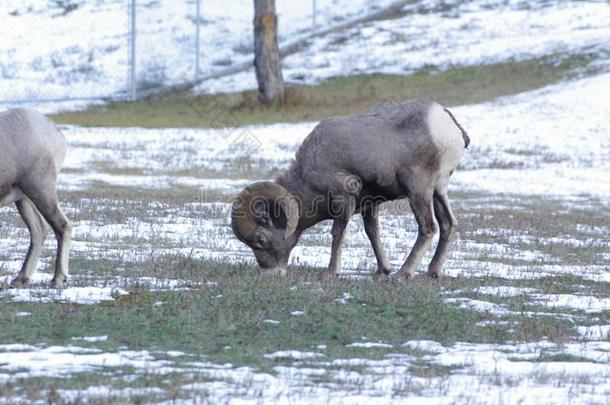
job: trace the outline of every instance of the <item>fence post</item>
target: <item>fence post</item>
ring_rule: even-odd
[[[195,79],[198,79],[200,75],[200,28],[201,6],[201,0],[196,0],[196,37],[195,52],[196,56],[195,71]]]
[[[131,37],[130,46],[130,93],[131,93],[130,97],[132,101],[135,101],[137,97],[136,69],[136,0],[131,0],[131,8],[130,31],[130,39]]]
[[[312,35],[314,35],[316,33],[317,29],[317,4],[316,0],[312,0],[312,28],[311,26]]]

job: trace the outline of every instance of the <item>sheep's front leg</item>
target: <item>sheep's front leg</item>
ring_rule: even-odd
[[[378,268],[373,277],[375,281],[380,281],[387,280],[391,270],[391,266],[387,258],[386,253],[382,247],[380,239],[378,213],[379,209],[378,205],[375,205],[367,208],[362,213],[365,231],[371,243],[378,264]]]
[[[332,229],[332,239],[331,258],[328,270],[331,273],[337,275],[340,273],[341,261],[341,250],[346,228],[348,223],[346,219],[342,218],[334,221]]]
[[[328,269],[322,273],[322,278],[328,278],[336,277],[340,274],[341,262],[341,251],[346,229],[350,219],[355,211],[355,200],[351,197],[340,201],[344,201],[346,202],[339,207],[335,207],[339,215],[334,220],[331,232],[332,236],[331,254],[331,258]]]

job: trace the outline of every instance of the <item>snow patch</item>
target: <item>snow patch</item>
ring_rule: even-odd
[[[313,352],[303,352],[292,350],[285,351],[280,351],[264,355],[264,357],[274,360],[304,360],[316,358],[324,356],[322,354]]]
[[[346,345],[346,347],[351,348],[393,348],[393,345],[385,343],[379,342],[357,342]]]

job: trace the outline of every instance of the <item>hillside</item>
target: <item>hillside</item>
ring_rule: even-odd
[[[317,84],[329,77],[376,73],[407,75],[424,68],[441,70],[485,64],[521,61],[544,57],[551,58],[555,64],[574,55],[583,57],[598,70],[607,70],[610,51],[610,10],[605,2],[589,1],[443,1],[412,1],[382,18],[313,39],[300,51],[283,60],[285,80],[294,85]],[[7,0],[0,5],[2,46],[0,50],[0,100],[35,100],[44,99],[119,96],[125,92],[127,84],[127,7],[124,1],[110,0],[77,3],[79,7],[68,12],[33,1]],[[138,85],[143,90],[180,83],[194,78],[194,2],[153,1],[140,4],[138,8]],[[202,76],[209,75],[252,59],[252,13],[250,0],[227,2],[209,0],[203,6],[201,61]],[[311,22],[311,3],[279,0],[280,40],[284,43],[309,35]],[[318,0],[318,26],[322,28],[363,15],[393,3],[389,0],[368,7],[366,1]],[[205,82],[195,89],[196,94],[236,92],[256,88],[253,71],[247,70],[241,73]],[[88,101],[31,105],[47,112],[84,106],[92,102]],[[3,107],[17,104],[4,102]]]
[[[0,100],[32,100],[56,98],[103,97],[120,94],[126,90],[128,71],[128,2],[121,0],[103,0],[92,2],[76,0],[68,2],[78,5],[74,10],[51,6],[56,2],[8,0],[0,3],[0,36],[3,40],[0,55]],[[139,1],[137,11],[137,65],[138,85],[142,89],[179,83],[193,78],[195,71],[195,3],[191,1]],[[221,70],[233,64],[252,59],[252,29],[253,9],[251,0],[222,1],[218,0],[205,0],[202,4],[201,39],[201,71],[206,74]],[[280,0],[276,3],[281,24],[280,40],[284,41],[309,31],[311,23],[311,1],[299,2]],[[321,27],[368,12],[365,0],[318,0],[317,24]],[[378,7],[391,2],[385,0],[377,3]]]

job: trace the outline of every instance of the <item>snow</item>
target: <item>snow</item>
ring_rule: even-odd
[[[454,109],[454,113],[458,116],[471,135],[472,151],[465,159],[464,166],[475,170],[463,170],[456,173],[455,179],[460,188],[479,189],[483,188],[493,193],[505,193],[566,196],[584,194],[600,197],[605,201],[610,201],[610,184],[598,180],[610,174],[610,135],[607,128],[607,119],[610,107],[605,100],[606,94],[610,94],[610,74],[604,74],[599,76],[551,86],[516,96],[507,97],[482,105],[466,106]],[[520,163],[521,169],[506,169],[490,168],[495,160],[503,160],[504,156],[520,150],[532,152],[546,156],[549,163],[533,161],[527,152],[512,157]]]
[[[62,346],[39,347],[24,345],[17,347],[11,347],[0,345],[0,381],[7,379],[5,372],[12,372],[12,378],[41,377],[55,377],[68,376],[79,372],[94,371],[103,367],[133,367],[137,369],[146,370],[157,372],[170,371],[167,367],[170,363],[163,360],[157,360],[147,351],[121,351],[113,353],[105,353],[93,348],[83,348],[75,346],[60,347]]]
[[[486,287],[475,288],[475,293],[500,297],[508,297],[523,296],[529,300],[532,305],[537,305],[549,308],[561,308],[582,311],[586,313],[594,313],[610,311],[610,299],[587,295],[571,294],[540,294],[538,289],[528,288],[520,288],[507,286],[495,287]],[[492,312],[496,314],[506,314],[513,313],[500,305],[480,300],[465,298],[447,298],[445,301],[449,303],[455,303],[462,307],[484,312]]]
[[[401,347],[417,351],[420,355],[389,354],[379,360],[363,359],[327,359],[320,353],[285,349],[264,356],[277,362],[292,361],[307,361],[307,367],[279,365],[274,368],[274,374],[267,374],[248,367],[235,367],[202,362],[179,363],[170,358],[182,359],[183,352],[168,352],[169,360],[158,358],[157,352],[122,350],[115,352],[103,352],[94,347],[62,346],[36,346],[20,344],[0,345],[0,381],[14,378],[67,376],[75,372],[93,371],[115,367],[132,367],[136,373],[159,374],[177,373],[179,365],[204,377],[206,382],[184,385],[178,388],[194,392],[204,392],[209,400],[223,401],[236,395],[243,399],[255,398],[259,401],[275,398],[283,401],[300,400],[351,401],[358,397],[357,402],[370,398],[391,398],[396,389],[415,389],[417,401],[446,403],[458,400],[467,402],[485,397],[487,403],[501,403],[508,398],[517,401],[541,399],[543,393],[557,399],[557,403],[566,403],[571,397],[596,402],[603,401],[610,392],[608,382],[610,375],[610,342],[572,342],[559,345],[548,341],[511,344],[477,344],[460,342],[446,346],[431,340],[414,340],[404,343]],[[424,379],[410,374],[412,367],[423,364],[433,364],[450,367],[452,371],[446,375]],[[95,398],[108,392],[108,388],[103,386],[59,392],[63,396]],[[547,361],[543,359],[559,354],[568,354],[583,360],[571,361]],[[136,388],[134,392],[117,391],[116,395],[132,395],[141,391]],[[88,337],[87,343],[104,342],[100,337]],[[381,347],[391,349],[391,345],[370,344],[364,347]],[[334,384],[312,384],[321,378]],[[152,387],[150,393],[163,394]]]
[[[130,388],[132,387],[118,389],[117,387],[105,386],[93,386],[83,390],[72,390],[60,389],[55,392],[61,397],[64,402],[72,403],[82,401],[82,398],[95,399],[102,401],[107,401],[111,398],[124,398],[127,403],[129,398],[140,397],[148,397],[165,393],[161,388],[154,387],[144,388]]]
[[[26,317],[31,316],[31,313],[29,312],[18,312],[17,311],[16,316],[21,317]]]
[[[529,2],[525,7],[518,2],[484,2],[450,2],[450,11],[444,12],[425,7],[429,2],[410,4],[404,7],[406,13],[404,17],[379,21],[362,25],[318,39],[303,51],[285,58],[283,62],[283,73],[288,80],[303,83],[315,83],[330,77],[357,74],[383,73],[392,74],[405,74],[424,67],[434,66],[443,67],[485,64],[550,55],[591,52],[604,55],[610,52],[608,41],[610,37],[609,10],[603,2]],[[198,89],[214,92],[222,92],[256,88],[253,71],[249,71],[202,84]]]
[[[105,336],[92,336],[78,337],[74,337],[70,340],[80,341],[91,342],[100,342],[107,341],[108,337],[104,335]]]
[[[445,10],[432,0],[408,3],[394,18],[376,20],[310,40],[304,50],[283,59],[285,81],[295,83],[315,83],[333,76],[375,73],[403,74],[427,66],[450,67],[573,53],[608,55],[610,34],[609,11],[606,4],[594,1],[528,2],[494,0],[490,1],[449,2]],[[30,105],[45,112],[77,108],[92,103],[100,103],[99,97],[127,95],[127,2],[116,0],[85,2],[66,16],[38,1],[7,0],[0,4],[0,35],[5,41],[0,53],[0,100],[32,100],[83,97],[99,99]],[[137,70],[140,87],[145,88],[180,83],[194,78],[195,60],[195,2],[164,0],[140,4],[138,8]],[[201,71],[205,76],[251,60],[253,7],[250,0],[224,1],[205,0],[201,30]],[[317,0],[318,13],[317,20],[320,29],[365,15],[393,3],[393,0],[379,0],[373,5],[365,0]],[[311,27],[311,1],[278,0],[280,44],[309,36]],[[195,92],[225,92],[256,88],[254,72],[250,69],[241,73],[202,83]],[[604,70],[609,66],[600,59],[595,62]],[[4,107],[16,106],[5,102]]]
[[[610,325],[594,325],[592,326],[581,326],[577,327],[577,333],[584,338],[588,340],[610,340]]]
[[[346,304],[352,297],[350,293],[349,292],[345,292],[341,295],[343,296],[340,298],[335,299],[335,302],[342,304]]]
[[[166,279],[160,279],[152,277],[117,277],[111,280],[91,278],[86,276],[70,276],[69,284],[84,283],[89,285],[85,287],[71,286],[61,289],[50,288],[51,274],[39,272],[33,274],[30,280],[30,287],[26,289],[0,289],[0,299],[5,299],[12,302],[25,302],[48,303],[56,302],[89,305],[98,304],[107,301],[113,301],[119,297],[129,294],[128,290],[134,286],[148,286],[151,291],[176,290],[194,286],[196,283],[191,283],[180,280]],[[0,276],[0,286],[7,285],[14,276]],[[110,283],[110,287],[104,286]]]
[[[393,348],[393,345],[385,343],[379,342],[357,342],[346,345],[346,347],[351,348]]]
[[[562,350],[557,350],[556,346],[542,342],[538,345],[526,344],[513,346],[509,345],[500,346],[462,343],[458,343],[450,350],[432,357],[432,361],[445,366],[459,366],[466,367],[457,373],[462,374],[489,375],[501,375],[503,379],[517,378],[522,379],[527,376],[538,375],[548,379],[560,379],[568,375],[572,378],[587,377],[602,384],[599,390],[608,392],[610,388],[606,380],[610,374],[609,356],[607,351],[610,347],[610,343],[606,342],[586,344],[570,343]],[[524,361],[528,358],[534,359],[543,355],[550,355],[562,352],[593,360],[599,363],[593,363],[584,361],[566,362],[538,362]]]
[[[264,319],[263,322],[264,323],[276,325],[276,324],[280,324],[280,321],[275,320],[271,319]]]
[[[413,340],[405,343],[400,346],[413,350],[434,353],[439,353],[447,351],[444,346],[439,343],[434,341],[428,340]]]
[[[500,297],[511,297],[523,295],[526,295],[540,291],[533,288],[523,288],[507,286],[483,286],[478,288],[474,291],[479,294],[490,295]]]
[[[488,226],[460,237],[443,273],[454,278],[498,278],[460,291],[443,290],[444,301],[485,315],[476,327],[494,325],[511,330],[521,317],[564,319],[576,336],[559,344],[548,341],[489,344],[411,340],[402,344],[370,341],[343,342],[341,347],[382,351],[349,350],[356,355],[385,353],[375,358],[332,358],[332,343],[319,341],[306,352],[283,347],[265,355],[274,365],[272,372],[226,364],[184,361],[195,354],[180,351],[156,352],[126,348],[105,350],[113,342],[106,336],[73,336],[66,347],[9,343],[0,345],[0,383],[36,377],[69,378],[77,372],[95,373],[117,367],[134,369],[126,380],[145,374],[201,375],[201,382],[180,384],[175,388],[210,401],[388,403],[402,400],[419,403],[605,403],[610,395],[610,325],[605,324],[610,304],[602,289],[610,280],[608,223],[586,224],[586,210],[610,205],[610,152],[610,74],[603,73],[484,103],[451,108],[471,136],[472,146],[452,179],[451,190],[486,195],[471,203],[489,210]],[[60,191],[95,191],[97,186],[143,188],[168,194],[175,186],[200,190],[201,201],[187,201],[178,208],[162,202],[154,203],[163,216],[145,213],[109,224],[97,219],[74,220],[73,253],[92,259],[103,258],[136,264],[170,254],[195,258],[254,263],[250,250],[233,238],[228,223],[230,203],[208,201],[208,195],[232,196],[245,185],[287,168],[299,144],[317,123],[241,126],[218,129],[62,128],[71,145],[59,186]],[[431,1],[419,2],[405,17],[377,21],[314,40],[301,52],[283,60],[288,81],[313,83],[333,75],[376,72],[405,73],[429,63],[443,67],[519,59],[545,55],[589,52],[597,55],[600,69],[606,71],[610,29],[608,4],[593,1],[533,2],[493,1],[446,2],[447,11],[433,9]],[[0,97],[53,97],[115,93],[125,89],[125,1],[88,2],[65,17],[51,17],[41,2],[11,0],[0,3],[1,33],[5,45],[0,49]],[[49,289],[51,257],[47,248],[30,289],[0,291],[3,306],[21,305],[32,312],[16,311],[12,322],[30,322],[34,307],[59,303],[96,304],[117,299],[136,288],[164,291],[216,286],[166,277],[126,276],[123,267],[95,276],[82,269],[70,278],[66,290]],[[175,3],[171,10],[165,0],[142,6],[142,77],[174,83],[192,76],[190,59],[193,3]],[[251,15],[241,12],[250,1],[222,2],[205,1],[204,48],[214,49],[202,63],[206,73],[249,58]],[[583,210],[572,231],[543,238],[526,229],[521,233],[496,226],[494,216],[524,209],[518,200],[529,197],[554,201]],[[416,235],[416,225],[403,208],[382,210],[382,240],[394,269],[401,265]],[[351,221],[342,256],[345,278],[369,277],[376,264],[360,221]],[[0,230],[0,285],[6,286],[20,267],[28,233],[9,221]],[[292,256],[292,264],[326,267],[330,256],[330,224],[323,223],[306,232]],[[119,396],[164,395],[158,387],[120,389],[103,386],[56,391],[64,402]],[[308,32],[310,2],[278,1],[284,40]],[[365,1],[319,0],[321,26],[363,13]],[[528,287],[489,285],[514,280],[524,281],[563,275],[583,280],[574,293],[550,294],[533,280]],[[197,91],[253,88],[252,71],[200,86]],[[592,263],[564,263],[560,251],[596,248]],[[114,204],[112,198],[87,198],[64,208],[76,219],[83,203],[104,209]],[[485,301],[489,296],[508,299],[516,297],[537,309],[513,311],[508,304]],[[331,305],[356,305],[349,291],[340,292]],[[304,323],[306,308],[284,309]],[[276,329],[280,321],[264,318],[265,328]],[[237,160],[248,163],[250,170],[235,169]],[[25,402],[24,398],[14,396],[0,403]],[[415,371],[422,368],[432,370],[426,378]],[[27,47],[33,39],[48,46]],[[596,288],[588,291],[586,281],[597,282]],[[51,237],[44,248],[56,247]],[[82,27],[93,30],[83,38]]]
[[[304,360],[311,359],[323,356],[322,354],[313,352],[303,352],[292,350],[288,351],[280,351],[264,355],[264,357],[274,360],[283,359],[300,360]]]
[[[125,94],[127,90],[128,62],[128,3],[121,0],[105,0],[93,2],[80,2],[77,9],[65,15],[58,9],[36,0],[6,0],[0,3],[0,35],[3,39],[0,55],[0,100],[29,100],[89,97],[97,98]],[[140,2],[137,9],[137,74],[140,87],[144,88],[178,83],[195,78],[195,3],[191,1],[164,1]],[[253,39],[252,34],[253,7],[251,0],[235,0],[230,2],[218,0],[206,0],[202,6],[201,43],[201,72],[211,74],[229,66],[252,60]],[[311,26],[311,1],[278,0],[277,5],[281,42],[308,34]],[[389,4],[391,0],[381,0],[373,7],[367,7],[367,0],[317,0],[318,12],[317,20],[319,29],[334,24],[338,21],[362,15],[378,7]],[[70,108],[91,102],[72,101],[58,108]],[[40,106],[47,112],[58,106],[51,104]]]
[[[551,308],[565,308],[593,313],[610,311],[610,298],[600,298],[593,296],[565,294],[534,294],[530,296],[536,304]]]
[[[459,266],[449,266],[443,270],[445,274],[454,277],[459,277],[470,276],[468,277],[485,276],[496,277],[506,279],[533,279],[561,275],[572,275],[576,274],[584,279],[599,282],[610,282],[610,273],[607,265],[589,265],[576,272],[577,266],[571,265],[552,265],[544,264],[536,266],[536,271],[529,271],[525,269],[531,266],[523,265],[524,266],[501,263],[493,261],[461,260]],[[494,255],[494,258],[500,259],[508,257],[508,255]]]
[[[563,346],[545,341],[511,345],[496,345],[459,343],[446,347],[435,341],[409,341],[403,346],[411,348],[423,348],[421,357],[402,355],[388,355],[380,360],[362,359],[337,359],[329,361],[315,353],[293,351],[279,352],[278,358],[307,360],[307,366],[302,368],[282,366],[275,367],[276,376],[252,373],[248,370],[222,370],[229,381],[255,380],[254,386],[240,392],[240,398],[248,398],[248,392],[255,393],[258,401],[272,398],[285,402],[308,402],[312,401],[362,403],[373,401],[382,403],[396,401],[398,397],[390,394],[402,389],[411,390],[408,400],[420,403],[470,403],[485,398],[486,403],[505,403],[509,398],[511,402],[544,401],[554,397],[556,403],[567,403],[571,399],[578,398],[583,401],[603,402],[610,393],[608,355],[609,343],[571,343]],[[449,374],[425,379],[410,374],[411,367],[423,361],[454,368]],[[563,349],[568,353],[584,358],[596,359],[596,363],[581,362],[536,361],[544,356],[562,353]],[[214,398],[224,398],[230,390],[203,383],[189,388],[202,390]],[[309,385],[307,381],[318,380],[322,376],[334,383]],[[358,387],[355,391],[345,390],[349,386]],[[332,365],[332,369],[326,370],[319,368]]]
[[[95,304],[107,301],[113,301],[116,297],[129,294],[125,290],[115,287],[98,287],[94,286],[86,287],[70,287],[62,289],[46,288],[8,289],[0,291],[0,298],[4,298],[14,302],[34,302],[43,303],[58,302],[78,304]],[[50,284],[51,276],[46,274],[35,274],[33,278],[34,284],[43,280],[46,285]],[[0,280],[4,279],[6,283],[10,277],[0,277]],[[0,284],[3,284],[1,280]]]
[[[471,299],[465,298],[446,298],[444,302],[451,304],[456,304],[460,307],[475,311],[492,313],[496,315],[507,315],[513,313],[502,305],[480,300]]]
[[[604,96],[610,93],[610,73],[556,85],[487,103],[453,108],[454,113],[471,135],[472,145],[450,185],[453,190],[483,190],[493,193],[510,193],[528,195],[549,195],[565,197],[579,197],[586,195],[610,202],[610,183],[598,180],[610,176],[610,134],[607,129],[610,108]],[[68,189],[79,189],[97,182],[127,186],[144,186],[152,188],[169,188],[180,185],[210,190],[238,191],[252,179],[226,179],[218,174],[234,160],[242,158],[252,162],[253,168],[288,167],[298,145],[316,123],[303,123],[227,128],[222,131],[211,129],[173,129],[151,130],[136,128],[63,128],[71,144],[65,167],[70,172],[60,176],[60,187]],[[142,175],[108,174],[94,166],[100,161],[119,170],[142,171]],[[231,138],[235,133],[246,133],[258,141],[257,147],[249,148]],[[518,169],[495,168],[493,163],[507,158],[519,165]],[[180,176],[173,174],[185,170],[191,173],[212,173],[204,177]]]

